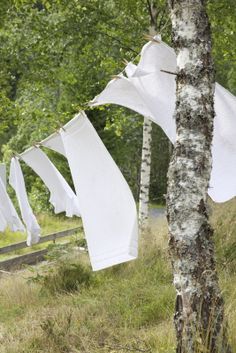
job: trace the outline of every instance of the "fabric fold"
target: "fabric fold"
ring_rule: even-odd
[[[66,155],[64,148],[64,146],[62,142],[61,136],[59,132],[57,134],[57,132],[53,134],[47,137],[47,138],[40,142],[40,146],[41,145],[48,148],[61,154],[65,157]]]
[[[4,232],[5,231],[7,227],[7,223],[0,209],[0,232]]]
[[[5,186],[0,177],[0,221],[2,225],[1,228],[3,232],[6,228],[6,226],[9,226],[10,230],[14,232],[19,231],[24,232],[25,230],[24,226],[21,221],[10,198],[7,193]]]
[[[172,143],[176,141],[176,125],[174,117],[176,84],[175,83],[175,73],[177,70],[177,61],[175,51],[158,38],[146,44],[142,49],[140,60],[137,66],[132,63],[128,64],[125,69],[127,77],[121,74],[115,79],[109,82],[105,88],[89,105],[94,106],[110,103],[121,105],[137,112],[144,116],[148,117],[162,128]],[[236,196],[236,97],[217,83],[215,84],[215,112],[214,129],[212,151],[212,170],[208,193],[215,202],[224,202]],[[183,55],[189,55],[188,51],[184,51]]]
[[[80,113],[68,123],[64,127],[60,132],[74,183],[77,195],[79,195],[82,219],[88,246],[89,254],[93,270],[99,270],[120,263],[135,259],[138,253],[138,233],[136,205],[129,187],[122,174],[107,150],[90,122],[84,113]]]
[[[33,212],[29,203],[26,191],[24,179],[23,175],[19,161],[17,157],[13,157],[11,161],[10,167],[10,171],[9,182],[12,187],[15,191],[19,205],[23,221],[26,227],[27,233],[27,245],[30,246],[39,242],[40,238],[40,227]]]
[[[29,165],[42,180],[49,190],[50,192],[50,202],[53,206],[56,214],[58,213],[65,212],[68,217],[76,216],[80,216],[80,209],[78,199],[74,192],[61,174],[58,170],[53,164],[47,156],[41,149],[37,147],[33,147],[26,151],[21,154],[21,158],[23,159],[25,163]]]

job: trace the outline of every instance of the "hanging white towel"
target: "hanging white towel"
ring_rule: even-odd
[[[20,231],[24,232],[26,230],[25,229],[9,197],[6,190],[5,186],[0,177],[0,209],[1,217],[0,215],[2,225],[1,227],[4,231],[6,227],[7,224],[13,232]]]
[[[110,103],[122,105],[150,118],[162,128],[172,143],[174,143],[176,138],[176,126],[174,118],[175,98],[176,87],[175,80],[175,75],[170,74],[176,72],[177,64],[175,51],[157,38],[158,42],[152,41],[146,44],[142,49],[140,61],[138,66],[129,63],[126,68],[127,77],[121,74],[115,79],[109,82],[105,89],[90,103],[93,106]],[[214,123],[214,129],[212,153],[213,157],[211,179],[210,181],[209,194],[215,202],[223,202],[228,200],[236,195],[236,118],[236,98],[228,91],[218,84],[216,84],[215,95],[215,109],[216,115]],[[170,73],[162,72],[161,70],[169,71]]]
[[[54,207],[55,213],[66,212],[67,217],[72,217],[73,215],[80,216],[79,203],[77,197],[73,191],[64,178],[53,164],[44,152],[37,147],[33,147],[26,151],[21,154],[21,158],[38,174],[48,188],[50,192],[50,202]]]
[[[27,245],[30,246],[37,243],[40,239],[40,227],[33,213],[29,203],[26,191],[24,179],[20,165],[17,157],[13,157],[11,161],[9,182],[13,189],[15,190],[19,205],[21,211],[21,215],[24,222],[26,226],[27,234]]]
[[[220,85],[216,83],[215,90],[215,110],[216,114],[214,122],[214,130],[212,152],[213,164],[210,182],[209,194],[212,199],[217,202],[224,202],[236,196],[236,97],[234,96],[227,90]]]
[[[74,182],[75,188],[80,200],[81,213],[91,262],[93,270],[98,270],[137,258],[138,244],[138,232],[136,206],[132,194],[126,181],[91,124],[84,113],[80,113],[67,124],[61,132],[62,139]]]
[[[7,227],[7,223],[0,209],[0,232],[4,232],[5,231]]]
[[[0,177],[2,180],[4,185],[6,186],[6,165],[2,163],[0,163]]]

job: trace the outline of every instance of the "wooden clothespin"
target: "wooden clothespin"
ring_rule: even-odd
[[[160,41],[148,34],[144,34],[144,39],[148,40],[146,41],[151,41],[156,43],[159,44],[162,42]]]
[[[126,59],[123,59],[122,62],[126,67],[129,63]]]
[[[175,72],[173,72],[161,69],[160,71],[165,73],[173,75],[177,75],[177,73]]]
[[[114,79],[121,79],[121,76],[117,75],[112,75],[111,78]]]

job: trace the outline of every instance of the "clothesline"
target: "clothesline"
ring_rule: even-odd
[[[16,192],[22,215],[28,234],[27,244],[31,245],[39,240],[39,228],[26,197],[26,191],[22,181],[23,177],[18,159],[22,160],[32,168],[40,177],[50,192],[50,201],[56,213],[65,211],[67,216],[81,215],[88,247],[90,259],[93,270],[97,270],[137,258],[138,244],[138,227],[136,205],[129,186],[92,125],[83,111],[59,129],[59,133],[53,134],[40,142],[40,146],[32,146],[18,156],[12,157],[10,173],[11,184]],[[75,188],[76,195],[72,190],[63,177],[41,149],[42,146],[49,148],[65,156],[68,162]],[[17,189],[20,180],[21,185]]]
[[[18,153],[14,151],[13,154],[17,155],[20,158],[21,155],[29,150],[34,147],[41,146],[42,144],[43,143],[51,139],[52,135],[57,134],[59,134],[61,128],[64,129],[64,126],[60,123],[58,121],[58,126],[59,124],[60,128],[55,130],[52,134],[45,138],[41,141],[40,142],[36,142],[31,146],[24,151],[20,153]],[[160,34],[153,37],[149,35],[144,35],[144,37],[147,41],[156,43],[160,44],[161,42],[161,36]],[[141,51],[130,61],[129,62],[124,59],[124,64],[126,65],[132,63],[141,55],[142,51],[142,48]],[[112,78],[116,78],[118,79],[120,78],[119,74],[120,75],[126,72],[126,66],[120,73],[116,75],[112,75]],[[91,101],[88,102],[85,102],[85,103],[81,105],[89,108],[91,108]],[[164,70],[159,70],[161,71],[172,74],[175,74]],[[80,110],[76,113],[79,114],[84,111],[83,110],[83,109]]]
[[[177,72],[177,59],[174,50],[162,41],[159,42],[151,41],[142,48],[140,60],[137,66],[130,63],[125,67],[127,76],[119,75],[119,79],[114,79],[110,81],[102,92],[91,101],[90,105],[95,106],[107,104],[117,104],[129,108],[150,119],[161,127],[171,142],[175,144],[176,136],[176,126],[174,118],[175,100],[176,85],[174,75],[168,75],[164,72],[173,73]],[[225,202],[236,195],[236,121],[235,117],[236,107],[236,97],[216,82],[215,87],[215,113],[212,152],[213,159],[210,186],[208,192],[212,199],[216,202]],[[188,87],[187,94],[191,97],[192,87]],[[194,99],[192,99],[192,106],[194,107]],[[199,92],[199,99],[201,96],[201,92]]]
[[[49,136],[19,154],[15,153],[11,162],[10,183],[16,191],[22,217],[28,233],[27,243],[30,245],[38,241],[40,230],[27,198],[23,176],[19,162],[21,160],[28,164],[39,176],[50,191],[50,201],[54,208],[55,213],[64,212],[70,217],[74,215],[82,217],[91,263],[94,270],[97,270],[137,258],[138,239],[137,215],[135,201],[128,185],[85,113],[81,111],[72,119]],[[115,76],[107,85],[104,90],[89,103],[88,107],[110,103],[122,105],[150,118],[162,128],[173,144],[176,138],[176,128],[173,116],[175,104],[175,82],[174,77],[177,66],[175,51],[160,40],[158,36],[145,45],[133,61],[140,55],[140,60],[137,66],[130,61],[121,73]],[[213,188],[209,190],[210,196],[217,201],[222,202],[236,195],[236,165],[235,161],[236,153],[236,122],[234,116],[236,105],[236,98],[221,86],[216,83],[215,104],[217,114],[214,125],[213,148],[213,167],[211,181]],[[0,207],[0,231],[7,224],[11,225],[13,229],[23,229],[22,224],[0,180],[0,192],[5,198],[8,212]],[[45,147],[55,151],[66,157],[76,192],[73,191],[64,178],[40,147]]]

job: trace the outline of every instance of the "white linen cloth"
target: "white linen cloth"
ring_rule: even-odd
[[[136,206],[132,194],[126,181],[90,122],[84,113],[80,113],[61,129],[61,135],[76,191],[80,201],[81,212],[85,233],[88,245],[89,254],[93,270],[98,270],[137,258],[138,246],[138,234]]]
[[[0,163],[0,177],[2,180],[5,186],[6,186],[6,165],[2,163]]]
[[[49,190],[50,192],[50,202],[54,207],[55,214],[56,213],[66,212],[66,216],[71,217],[74,215],[80,216],[79,203],[77,198],[75,194],[64,178],[50,160],[47,156],[39,147],[34,147],[27,150],[21,154],[21,157],[27,165],[28,164],[43,181]]]
[[[40,227],[34,215],[29,203],[26,191],[24,179],[23,175],[19,161],[17,157],[13,157],[11,160],[9,182],[12,187],[15,191],[21,212],[21,215],[27,231],[27,245],[30,246],[37,243],[40,239]]]
[[[0,209],[0,232],[4,232],[7,227],[7,223]]]
[[[24,232],[25,230],[24,226],[21,221],[16,211],[14,206],[7,193],[6,187],[3,183],[1,177],[0,180],[0,218],[1,230],[4,231],[8,225],[12,232],[20,231]]]
[[[163,70],[175,73],[177,68],[177,62],[174,50],[158,39],[147,43],[143,48],[141,52],[141,57],[138,66],[130,63],[126,66],[126,73],[128,77],[121,74],[117,78],[110,81],[106,87],[90,104],[93,106],[110,103],[122,105],[150,118],[162,128],[172,143],[174,143],[176,138],[176,127],[174,117],[176,84],[175,83],[175,75],[169,74],[159,70]],[[215,202],[225,202],[236,195],[236,98],[228,91],[216,83],[215,92],[215,110],[216,114],[214,122],[214,130],[212,152],[213,157],[212,166],[212,171],[208,193]]]
[[[210,182],[210,187],[208,191],[209,194],[212,199],[217,202],[224,202],[236,196],[236,97],[234,96],[227,90],[220,85],[216,83],[215,90],[215,110],[216,114],[214,122],[214,130],[212,150],[213,165]]]
[[[40,142],[40,145],[44,146],[61,154],[65,157],[66,157],[66,155],[63,143],[61,137],[60,133],[58,132],[57,134],[57,132],[47,137],[47,138]]]

